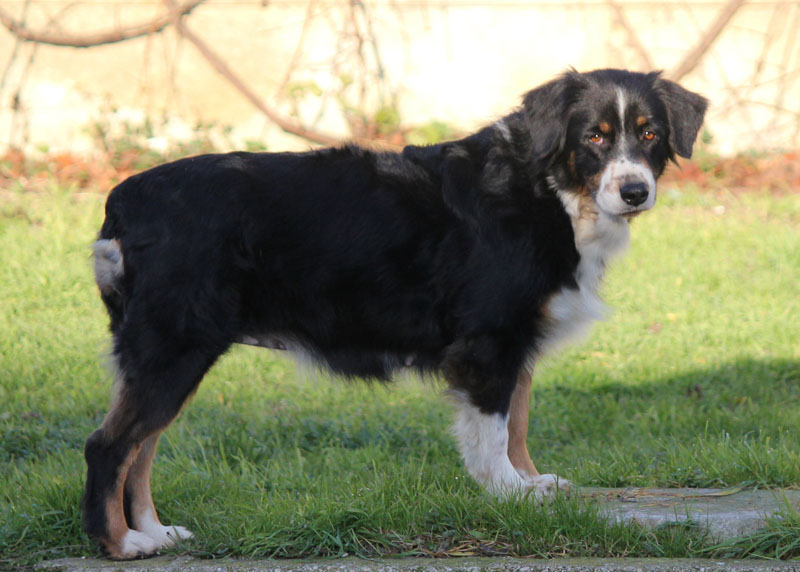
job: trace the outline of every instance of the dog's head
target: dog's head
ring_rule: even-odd
[[[533,158],[550,172],[558,189],[580,193],[593,198],[599,210],[614,216],[632,215],[654,206],[656,191],[655,181],[661,175],[668,160],[674,160],[676,155],[689,158],[707,107],[707,99],[653,73],[646,74],[608,69],[586,73],[570,72],[526,94],[523,103],[523,111],[531,137]]]

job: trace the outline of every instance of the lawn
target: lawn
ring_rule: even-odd
[[[800,517],[791,513],[762,537],[720,547],[690,527],[651,531],[609,523],[573,497],[545,508],[523,499],[501,502],[490,500],[462,469],[449,431],[450,411],[438,385],[405,378],[388,387],[331,381],[267,350],[237,346],[214,367],[181,417],[165,434],[153,473],[154,495],[164,521],[189,527],[197,538],[174,549],[200,556],[433,555],[491,554],[605,556],[800,556]],[[586,342],[542,363],[535,375],[529,446],[539,470],[557,473],[580,485],[722,487],[727,486],[800,487],[800,195],[706,193],[664,186],[656,209],[633,222],[631,251],[612,269],[603,294],[615,311]],[[53,187],[33,193],[14,188],[0,190],[0,567],[25,567],[38,560],[68,555],[100,555],[80,528],[79,503],[84,475],[82,443],[101,420],[110,399],[110,381],[101,359],[107,348],[107,320],[91,279],[90,245],[102,218],[103,196]]]

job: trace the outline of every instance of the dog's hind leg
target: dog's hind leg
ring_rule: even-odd
[[[124,503],[126,518],[132,529],[143,533],[155,541],[161,546],[171,546],[179,539],[187,539],[193,536],[191,532],[182,526],[165,526],[160,521],[152,497],[150,486],[150,477],[153,460],[161,433],[157,431],[149,436],[142,442],[138,455],[129,469],[124,488]]]
[[[149,475],[158,436],[177,415],[184,402],[194,391],[205,373],[222,350],[215,351],[187,348],[185,339],[177,346],[144,327],[135,328],[126,322],[118,333],[116,357],[119,365],[116,394],[112,407],[99,429],[92,434],[86,443],[87,479],[83,503],[85,525],[88,533],[98,539],[113,559],[127,559],[152,555],[162,548],[173,544],[176,538],[191,535],[187,530],[177,527],[165,527],[159,522],[150,496]],[[141,353],[146,348],[146,359]]]
[[[124,440],[108,438],[106,430],[101,428],[94,432],[87,441],[85,448],[85,456],[88,468],[86,486],[82,502],[85,528],[90,535],[97,538],[112,558],[122,559],[133,558],[155,552],[158,548],[154,540],[143,533],[130,530],[124,517],[123,502],[123,485],[131,465],[138,454],[140,445]]]

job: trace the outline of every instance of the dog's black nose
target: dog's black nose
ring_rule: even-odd
[[[645,202],[648,196],[648,191],[646,183],[638,182],[636,183],[629,183],[622,186],[620,190],[620,195],[624,202],[632,206],[637,206]]]

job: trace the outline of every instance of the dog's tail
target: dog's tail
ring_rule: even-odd
[[[124,275],[123,254],[118,240],[101,238],[93,244],[94,258],[94,270],[96,282],[111,319],[111,330],[115,332],[124,317],[124,301],[122,293],[122,280]]]

